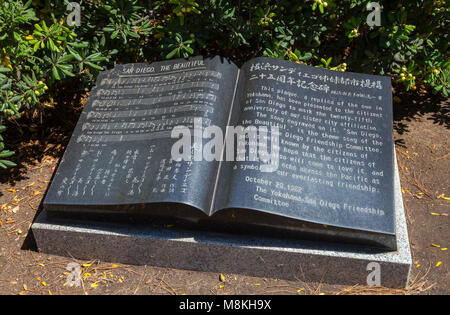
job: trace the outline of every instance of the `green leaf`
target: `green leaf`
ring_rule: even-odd
[[[67,54],[58,59],[58,63],[62,63],[62,64],[72,61],[75,56],[71,54]]]
[[[55,80],[59,81],[61,79],[57,69],[54,65],[52,68],[52,72],[53,76],[55,79]]]
[[[44,20],[42,22],[42,29],[46,32],[48,33],[48,29]]]
[[[176,48],[173,50],[168,54],[167,53],[166,59],[170,59],[174,57],[178,52],[179,54],[179,50],[180,49]]]
[[[10,80],[9,82],[0,87],[0,90],[9,90],[11,88],[11,84],[12,84]]]
[[[118,34],[119,34],[119,30],[114,31],[111,35],[111,39],[113,39],[117,38]]]
[[[92,63],[88,61],[84,62],[91,68],[101,71],[104,69],[102,67]]]
[[[101,53],[97,53],[93,54],[87,57],[86,60],[88,60],[92,62],[104,61],[108,58],[102,56]]]
[[[82,61],[82,57],[75,51],[68,47],[67,47],[72,56],[78,61],[80,62]]]
[[[76,75],[71,72],[67,70],[60,67],[59,67],[60,69],[66,76],[73,77]]]
[[[16,167],[17,165],[16,163],[6,160],[0,160],[0,164],[1,164],[7,167]]]
[[[85,48],[89,47],[89,43],[87,42],[79,42],[74,43],[69,43],[67,44],[75,48]]]
[[[308,52],[309,53],[305,53],[305,55],[298,57],[298,59],[304,61],[308,60],[312,58],[312,54]]]
[[[7,158],[12,156],[16,153],[13,151],[5,150],[1,152],[0,153],[0,158]]]
[[[128,30],[126,32],[127,36],[128,35],[134,38],[140,39],[138,38],[140,38],[139,34],[136,33]]]
[[[59,51],[59,50],[56,46],[51,38],[48,39],[49,48],[53,51]]]

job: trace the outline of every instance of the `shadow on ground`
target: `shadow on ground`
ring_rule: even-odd
[[[393,122],[394,129],[399,135],[403,135],[409,131],[409,122],[419,119],[425,116],[435,124],[443,125],[448,129],[450,129],[450,102],[447,97],[426,93],[422,90],[414,93],[395,93],[394,95],[402,101],[398,102],[394,101],[393,106],[394,121]],[[402,145],[402,143],[395,143],[398,145]]]
[[[27,171],[43,162],[47,158],[54,158],[59,159],[63,154],[84,105],[87,93],[81,91],[74,83],[59,88],[52,102],[49,101],[44,103],[41,110],[36,110],[33,112],[27,112],[19,119],[15,119],[6,123],[7,129],[4,134],[5,146],[10,150],[15,151],[15,155],[10,159],[17,164],[17,167],[4,171],[0,171],[0,185],[5,184],[14,187],[15,183],[26,178]]]

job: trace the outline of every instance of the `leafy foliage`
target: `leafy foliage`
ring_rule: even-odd
[[[381,26],[367,26],[366,19],[369,13],[366,8],[370,0],[319,0],[301,1],[279,0],[229,1],[221,0],[174,0],[164,1],[130,0],[78,1],[81,9],[81,22],[79,26],[69,26],[67,22],[69,0],[48,1],[0,0],[0,113],[3,119],[19,118],[24,111],[41,109],[56,88],[68,79],[77,80],[86,90],[91,87],[99,71],[115,62],[142,62],[191,56],[201,54],[220,54],[241,63],[255,56],[268,56],[340,71],[350,71],[389,75],[407,90],[415,90],[419,84],[436,93],[449,95],[448,12],[445,0],[380,1],[382,12]],[[0,167],[13,165],[2,161],[12,153],[4,153],[1,142]]]

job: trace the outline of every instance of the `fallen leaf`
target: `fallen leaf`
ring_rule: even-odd
[[[439,267],[442,263],[440,260],[438,263],[437,261],[436,267]]]
[[[434,244],[432,243],[431,245],[434,247],[440,248],[440,245]]]
[[[226,277],[222,274],[220,274],[219,279],[221,282],[225,282],[226,281]]]
[[[440,199],[438,198],[446,200],[450,200],[450,197],[445,197],[445,194],[444,193],[442,194],[436,198]]]
[[[35,183],[36,182],[33,182],[29,184],[23,187],[22,186],[22,190],[24,190],[29,187],[33,186]]]

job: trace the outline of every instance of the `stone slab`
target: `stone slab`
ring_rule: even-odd
[[[368,263],[377,262],[381,268],[381,285],[387,287],[404,287],[408,284],[411,265],[411,255],[398,171],[395,171],[395,220],[397,239],[397,252],[377,252],[349,246],[299,241],[244,236],[173,229],[158,229],[146,227],[135,227],[117,224],[102,224],[91,222],[60,221],[56,223],[48,220],[44,210],[33,223],[32,228],[38,247],[45,253],[73,257],[84,260],[97,259],[110,262],[140,265],[146,265],[211,272],[243,274],[252,276],[342,284],[366,284],[367,277],[371,271],[367,271]]]

